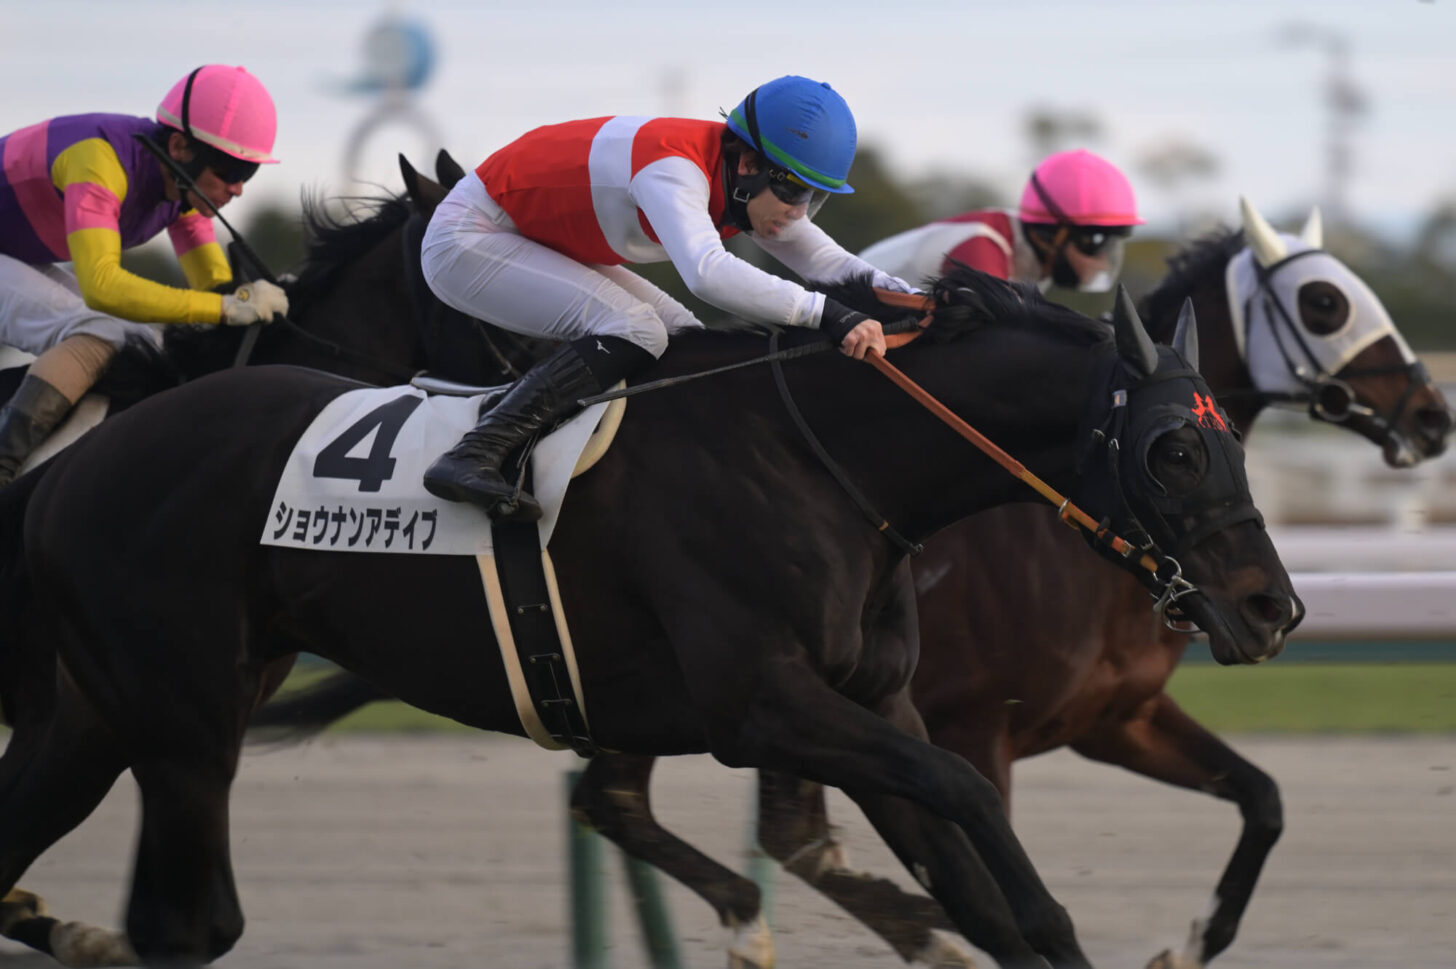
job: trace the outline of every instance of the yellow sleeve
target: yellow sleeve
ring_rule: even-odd
[[[219,285],[229,282],[232,278],[231,268],[220,244],[214,241],[192,249],[179,255],[178,260],[191,288],[195,290],[209,290]]]
[[[121,268],[120,207],[128,189],[126,175],[112,147],[104,139],[92,138],[78,142],[59,154],[51,167],[52,182],[63,192],[67,244],[83,299],[90,308],[122,318],[140,322],[179,323],[215,323],[220,321],[222,302],[218,294],[185,290],[144,279]]]
[[[67,240],[82,296],[89,307],[114,316],[139,322],[162,323],[219,323],[222,311],[222,298],[220,294],[176,288],[145,279],[122,268],[120,238],[117,232],[104,229],[84,229],[68,234]]]

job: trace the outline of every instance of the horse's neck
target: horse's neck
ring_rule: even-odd
[[[988,331],[980,337],[938,346],[916,347],[894,357],[905,372],[979,431],[1054,487],[1065,492],[1072,485],[1078,428],[1091,402],[1090,387],[1097,365],[1112,348],[1094,348],[1008,327]],[[984,508],[1032,497],[1027,485],[996,464],[879,373],[857,373],[852,394],[823,387],[822,400],[838,398],[813,421],[828,449],[876,504],[876,509],[905,534],[921,538]]]
[[[1256,394],[1249,368],[1240,354],[1222,271],[1217,276],[1202,283],[1191,292],[1199,331],[1199,370],[1237,427],[1246,429],[1264,407]]]

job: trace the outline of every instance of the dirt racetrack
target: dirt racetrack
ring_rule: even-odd
[[[339,736],[299,748],[247,754],[233,797],[233,857],[248,925],[240,944],[218,964],[231,969],[557,969],[568,966],[562,774],[577,761],[508,738]],[[1456,739],[1282,739],[1243,736],[1234,745],[1281,782],[1287,823],[1233,947],[1213,964],[1224,969],[1431,969],[1456,966]],[[1069,909],[1096,966],[1140,969],[1157,950],[1180,943],[1190,919],[1203,912],[1240,824],[1234,806],[1143,780],[1060,752],[1018,765],[1013,819],[1050,888]],[[129,870],[136,786],[124,775],[98,812],[36,863],[20,884],[45,896],[58,916],[117,926]],[[661,762],[652,795],[663,822],[740,871],[753,774],[724,769],[706,757]],[[781,875],[776,885],[775,940],[782,969],[892,967],[903,964],[880,941],[799,882]],[[667,891],[685,963],[694,969],[723,967],[722,934],[706,906],[674,885]],[[842,826],[855,864],[912,884],[849,802],[836,794],[830,812]],[[616,857],[610,856],[615,969],[646,965],[627,906]],[[56,964],[4,941],[0,967],[18,969]]]

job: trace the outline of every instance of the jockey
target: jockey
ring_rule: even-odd
[[[1125,240],[1143,219],[1139,218],[1131,185],[1118,168],[1098,155],[1081,149],[1053,154],[1042,161],[1031,174],[1017,211],[975,210],[895,235],[863,250],[861,258],[883,270],[914,281],[947,274],[955,261],[1003,279],[1035,283],[1044,291],[1052,284],[1086,292],[1107,292],[1113,287],[1121,269]]]
[[[691,292],[705,301],[750,321],[820,328],[854,359],[886,347],[879,322],[729,254],[722,241],[740,232],[805,279],[837,281],[858,273],[873,273],[875,285],[904,291],[911,288],[849,254],[810,220],[827,196],[853,192],[846,181],[856,148],[856,126],[846,102],[828,84],[788,75],[755,88],[722,122],[618,115],[536,128],[493,154],[458,183],[436,209],[422,243],[422,264],[429,286],[447,305],[516,332],[568,341],[522,377],[461,441],[426,470],[424,487],[439,498],[477,503],[494,516],[534,521],[542,512],[534,497],[516,492],[499,471],[505,456],[533,435],[576,409],[576,399],[607,389],[660,357],[672,333],[703,326],[687,308],[621,264],[671,261]]]
[[[275,104],[261,83],[242,67],[205,65],[178,81],[159,105],[155,120],[126,115],[92,114],[59,117],[0,136],[0,341],[37,355],[20,387],[0,412],[0,486],[12,480],[28,455],[48,436],[98,378],[129,334],[156,341],[155,331],[141,323],[221,323],[237,325],[268,321],[287,312],[287,300],[281,288],[262,280],[246,284],[225,295],[209,291],[232,280],[227,260],[215,237],[210,216],[237,195],[260,164],[271,163],[276,129]],[[191,289],[181,289],[147,280],[121,268],[121,251],[145,242],[166,228]],[[193,179],[202,197],[182,187],[174,174],[137,139],[140,135],[165,152]],[[73,270],[56,265],[70,260]]]

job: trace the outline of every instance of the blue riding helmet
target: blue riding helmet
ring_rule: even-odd
[[[726,118],[727,128],[754,148],[767,163],[788,171],[813,189],[836,194],[848,194],[854,191],[846,182],[857,145],[856,125],[847,103],[827,84],[791,74],[756,87]]]

